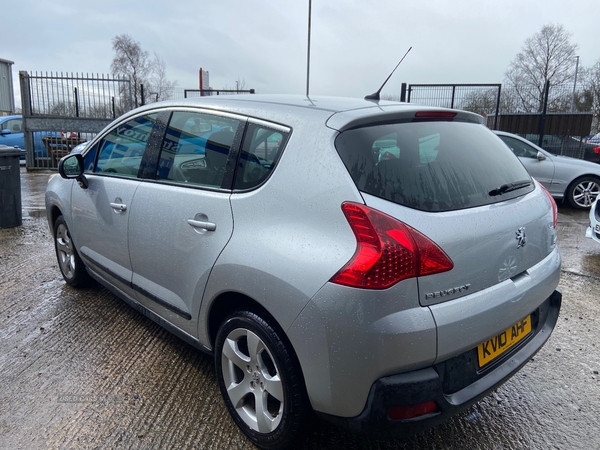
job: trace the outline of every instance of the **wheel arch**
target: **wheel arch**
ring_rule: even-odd
[[[54,234],[55,230],[54,229],[54,225],[58,217],[62,215],[64,217],[59,207],[55,205],[53,205],[50,209],[49,213],[50,225],[50,229],[53,236],[55,238]]]
[[[280,324],[268,310],[257,301],[250,297],[244,294],[236,292],[223,292],[216,297],[212,302],[209,308],[207,322],[209,343],[214,352],[215,341],[218,331],[225,318],[235,311],[246,310],[254,313],[260,316],[276,329],[286,341],[286,343],[292,351],[297,360],[295,352],[291,343],[285,332]]]

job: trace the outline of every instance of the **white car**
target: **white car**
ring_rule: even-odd
[[[592,137],[586,141],[588,142],[586,143],[593,144],[600,144],[600,133],[598,133]]]
[[[597,198],[596,200],[592,205],[589,212],[590,224],[586,231],[586,237],[591,238],[600,244],[600,206]]]

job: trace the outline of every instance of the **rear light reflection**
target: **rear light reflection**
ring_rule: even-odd
[[[366,289],[386,289],[405,279],[448,271],[453,268],[453,263],[440,247],[430,239],[411,227],[381,212],[364,205],[346,202],[342,205],[342,209],[357,240],[357,248],[352,258],[330,281],[337,284]]]
[[[389,408],[388,417],[392,420],[405,420],[433,413],[438,411],[437,405],[432,401],[420,404],[408,406],[394,406]]]

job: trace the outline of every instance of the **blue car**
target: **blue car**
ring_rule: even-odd
[[[21,115],[13,115],[0,117],[0,145],[5,145],[11,147],[16,147],[22,150],[21,159],[25,159],[26,150],[25,149],[23,127]],[[35,157],[48,157],[47,150],[42,140],[43,137],[60,137],[60,132],[34,132],[34,151]]]

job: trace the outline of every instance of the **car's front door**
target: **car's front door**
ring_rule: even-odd
[[[544,154],[545,159],[538,159],[538,150],[532,146],[518,139],[509,136],[499,135],[502,140],[521,161],[530,175],[538,181],[552,193],[555,193],[554,176],[555,167],[551,157]]]
[[[197,336],[197,316],[204,289],[213,265],[233,232],[233,218],[230,203],[233,168],[231,151],[237,147],[244,121],[231,117],[187,111],[176,111],[172,114],[162,147],[154,182],[143,182],[137,190],[129,222],[129,244],[133,275],[132,284],[142,304],[192,336]]]
[[[88,150],[85,157],[86,169],[85,175],[88,182],[87,189],[74,185],[72,192],[72,218],[73,222],[70,226],[74,237],[80,241],[80,255],[89,268],[129,295],[134,295],[131,289],[132,270],[129,255],[128,231],[133,197],[140,184],[138,172],[144,151],[157,115],[153,114],[137,117],[119,125],[105,135],[101,141]]]
[[[24,150],[24,136],[22,126],[22,119],[11,119],[6,121],[0,125],[1,131],[10,131],[10,133],[0,134],[0,145],[6,145],[10,147],[18,147]]]

